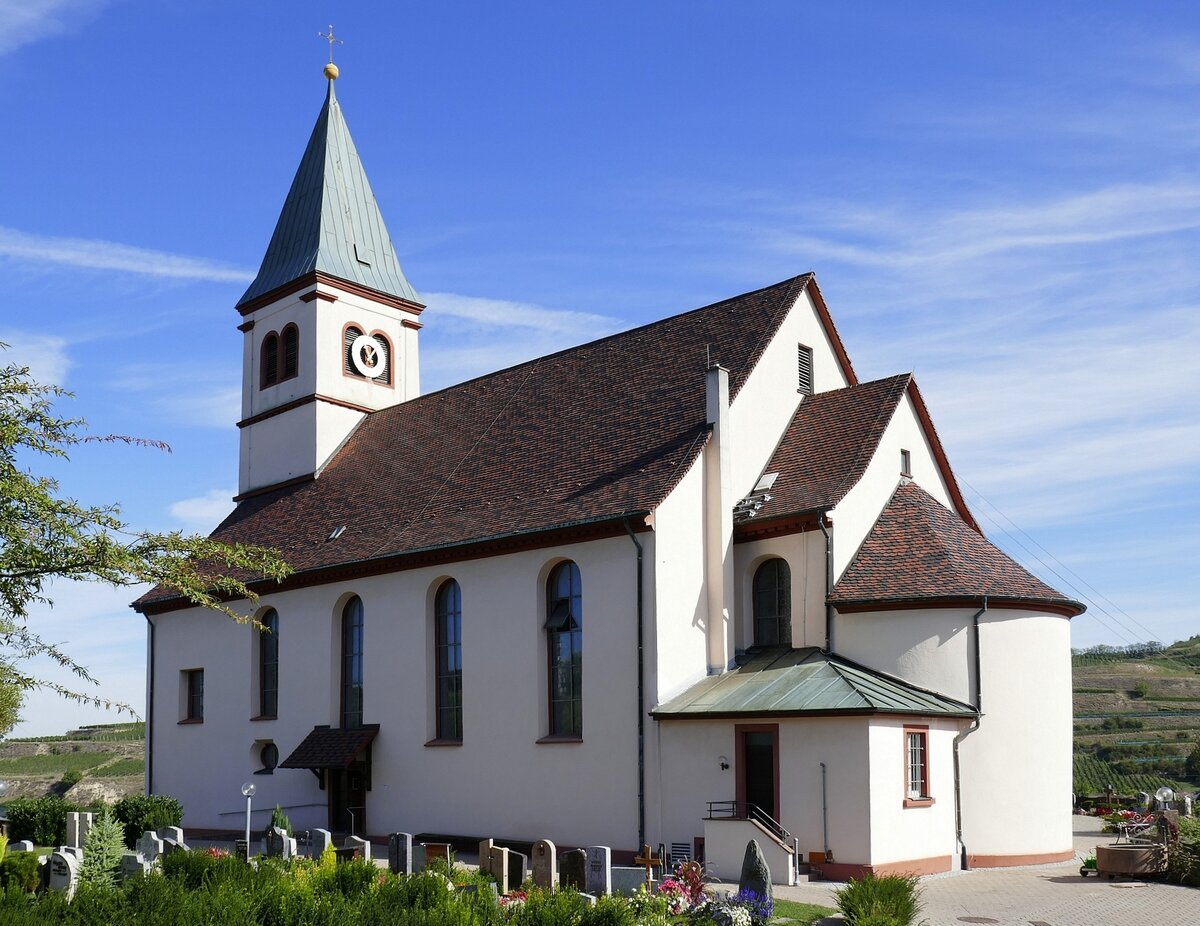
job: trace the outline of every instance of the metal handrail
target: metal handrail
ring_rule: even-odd
[[[793,836],[777,821],[755,804],[747,802],[733,801],[708,801],[708,819],[750,820],[758,823],[785,845],[793,841]]]

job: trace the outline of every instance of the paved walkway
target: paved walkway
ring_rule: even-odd
[[[1200,926],[1200,889],[1161,883],[1079,876],[1079,860],[1048,865],[951,873],[923,878],[921,886],[923,906],[921,917],[929,926],[957,926],[962,923],[995,924],[1002,926]],[[1112,841],[1111,835],[1101,835],[1099,819],[1075,816],[1074,820],[1074,842],[1077,855],[1093,855],[1095,845]],[[818,882],[790,887],[776,887],[776,897],[832,906],[835,885]],[[819,922],[840,923],[840,918]]]

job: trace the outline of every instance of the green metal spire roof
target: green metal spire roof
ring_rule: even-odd
[[[977,712],[969,705],[937,693],[921,689],[902,680],[882,674],[835,655],[812,649],[771,648],[758,652],[736,670],[703,679],[651,712],[657,718],[832,715],[837,714],[891,714],[975,716]]]
[[[349,132],[330,79],[327,96],[290,189],[258,274],[237,305],[242,305],[316,271],[419,304],[421,300],[404,275],[355,146]]]

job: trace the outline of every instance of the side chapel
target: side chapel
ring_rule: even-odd
[[[402,270],[334,91],[336,70],[256,278],[237,304],[244,340],[238,505],[212,536],[278,548],[296,571],[284,584],[262,586],[257,628],[238,625],[156,589],[134,603],[148,621],[147,791],[179,797],[188,827],[239,829],[242,781],[257,783],[255,827],[279,803],[298,827],[383,836],[391,831],[613,847],[615,856],[663,843],[675,858],[702,856],[715,875],[735,878],[748,836],[762,842],[778,881],[816,853],[825,877],[1038,863],[1070,858],[1071,708],[1068,619],[1084,610],[989,544],[966,505],[912,374],[860,383],[811,272],[422,396],[417,349],[424,305]]]

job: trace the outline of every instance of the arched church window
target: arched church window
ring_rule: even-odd
[[[580,570],[574,562],[566,561],[556,566],[550,574],[547,584],[547,613],[546,628],[549,665],[549,733],[553,736],[582,736],[582,603]]]
[[[785,560],[778,558],[766,560],[756,571],[753,582],[754,645],[791,644],[790,570]]]
[[[276,384],[279,380],[279,336],[274,332],[270,332],[263,341],[261,351],[261,387],[265,388]]]
[[[449,579],[439,587],[435,601],[435,617],[437,730],[436,735],[439,740],[461,740],[463,735],[462,718],[463,711],[462,688],[462,641],[461,630],[462,612],[461,589],[455,580]]]
[[[279,662],[279,620],[277,611],[271,608],[259,619],[264,628],[259,633],[259,717],[276,717],[278,712]]]
[[[344,605],[341,621],[341,697],[340,726],[344,728],[361,727],[363,720],[363,645],[364,613],[362,600],[355,595]]]
[[[292,378],[298,375],[299,334],[296,324],[289,324],[282,330],[282,373],[279,379],[284,380]]]

